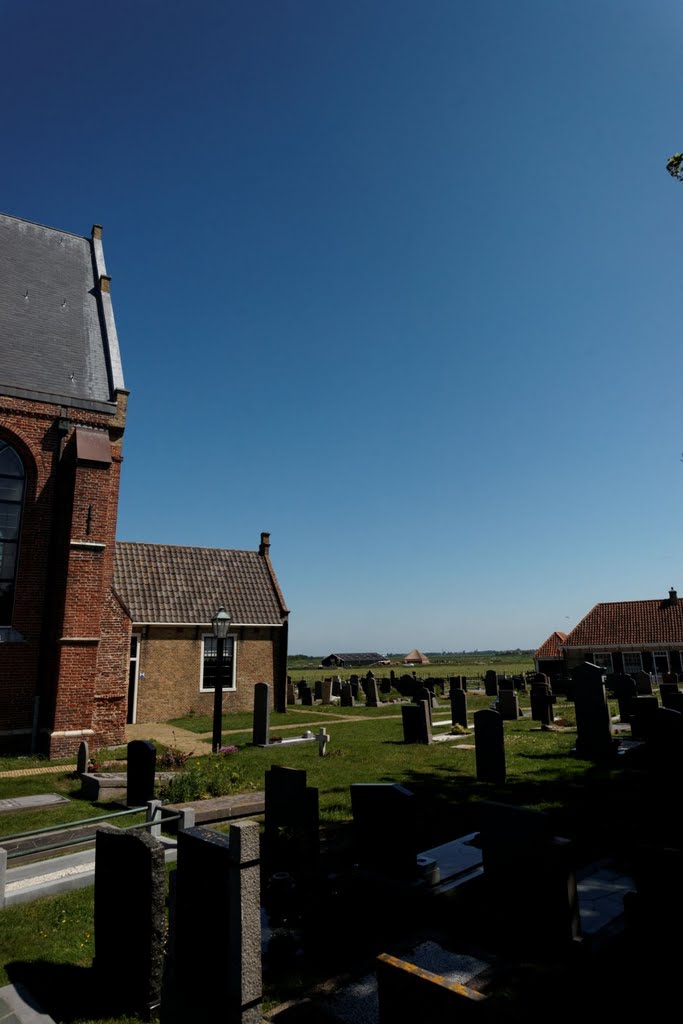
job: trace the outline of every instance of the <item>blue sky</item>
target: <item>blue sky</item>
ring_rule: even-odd
[[[683,217],[683,188],[665,174],[666,158],[683,145],[680,93],[683,7],[673,0],[253,0],[201,3],[117,0],[115,5],[28,0],[1,4],[3,119],[0,206],[4,212],[83,234],[101,222],[130,401],[118,527],[120,539],[254,549],[262,529],[272,532],[272,559],[291,608],[291,652],[536,647],[554,629],[570,629],[596,601],[651,598],[683,586],[680,266],[675,255]]]

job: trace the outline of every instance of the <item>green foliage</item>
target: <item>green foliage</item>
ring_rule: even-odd
[[[666,169],[670,175],[680,181],[683,181],[683,153],[675,153],[667,160]]]
[[[190,767],[179,773],[160,788],[160,795],[163,800],[173,803],[177,803],[220,796],[245,789],[243,774],[239,766],[223,755],[211,755],[211,756],[193,761]]]

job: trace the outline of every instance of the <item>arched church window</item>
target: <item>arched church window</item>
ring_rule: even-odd
[[[11,446],[0,439],[0,626],[6,626],[11,624],[16,576],[22,510],[25,485],[25,472],[21,459]]]

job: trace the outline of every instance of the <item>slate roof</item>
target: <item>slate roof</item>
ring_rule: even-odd
[[[662,645],[683,645],[683,600],[672,600],[664,599],[603,603],[597,604],[577,625],[568,635],[564,646],[586,648],[612,646]]]
[[[554,631],[535,652],[533,656],[535,659],[554,658],[562,658],[562,653],[559,646],[567,641],[567,635],[560,631]]]
[[[235,625],[281,625],[288,615],[278,595],[278,587],[269,559],[254,551],[175,546],[149,543],[117,542],[115,556],[114,589],[129,611],[135,624],[162,624],[166,623],[208,625],[218,608],[222,606],[229,612]]]
[[[124,387],[110,296],[100,292],[100,275],[107,275],[100,237],[90,239],[0,213],[0,393],[58,402],[62,405],[98,409],[115,401],[114,389]]]

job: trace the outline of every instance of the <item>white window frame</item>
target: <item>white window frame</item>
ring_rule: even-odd
[[[228,634],[228,639],[232,640],[233,644],[232,666],[232,670],[230,682],[224,676],[222,689],[225,691],[236,691],[236,671],[238,651],[237,633]],[[199,688],[201,693],[214,693],[214,686],[204,687],[204,661],[205,641],[208,639],[215,641],[213,633],[202,634],[201,640],[200,657],[200,683]]]
[[[629,675],[634,672],[643,671],[643,661],[641,652],[623,652],[622,656],[623,660],[624,674]],[[638,667],[627,667],[626,661],[630,658],[638,658]]]
[[[613,658],[611,652],[601,651],[595,651],[592,656],[594,664],[598,665],[603,671],[609,674],[613,674]],[[608,659],[609,664],[607,665],[598,663],[598,658],[603,659]]]

